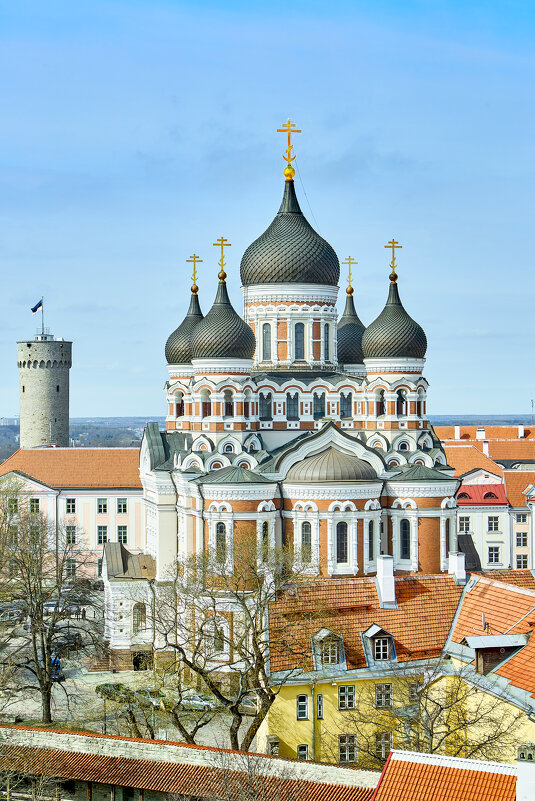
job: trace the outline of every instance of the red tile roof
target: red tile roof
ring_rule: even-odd
[[[444,445],[444,449],[448,464],[455,468],[455,475],[460,476],[479,468],[497,476],[501,476],[503,471],[502,466],[495,463],[489,457],[485,456],[479,448],[472,444],[468,445],[449,445]]]
[[[484,440],[494,440],[498,439],[507,440],[519,440],[519,426],[489,426],[481,425],[485,433]],[[455,426],[434,426],[434,430],[439,439],[444,440],[460,441],[455,439]],[[460,436],[461,440],[475,440],[478,426],[460,426]],[[524,426],[523,439],[535,439],[535,428],[528,426]]]
[[[457,495],[457,502],[459,506],[468,505],[472,506],[477,505],[491,506],[494,505],[509,505],[504,486],[500,484],[462,484]],[[466,494],[469,497],[461,497]]]
[[[507,497],[512,507],[526,507],[526,497],[522,492],[531,484],[535,485],[535,472],[531,471],[511,470],[503,471]]]
[[[297,654],[302,654],[307,669],[314,669],[310,648],[311,637],[323,627],[343,636],[348,669],[364,667],[366,663],[361,634],[374,623],[388,631],[393,636],[398,662],[439,657],[447,638],[462,590],[448,575],[430,576],[412,576],[395,578],[397,609],[381,609],[377,593],[375,579],[367,578],[318,580],[298,587],[296,597],[287,594],[270,606],[270,616],[272,643],[271,666],[274,671],[296,667]],[[288,644],[287,650],[276,645],[283,641]]]
[[[392,751],[373,796],[373,801],[516,801],[516,767],[499,763],[411,752]]]
[[[500,570],[478,571],[473,573],[487,578],[491,580],[535,590],[535,578],[531,570],[525,569],[514,569],[509,570]]]
[[[139,475],[139,450],[135,448],[45,448],[41,449],[19,449],[0,465],[0,476],[17,471],[53,488],[133,488],[138,489],[142,487]]]

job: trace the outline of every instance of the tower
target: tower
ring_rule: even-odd
[[[34,340],[17,342],[18,365],[20,373],[20,448],[27,448],[53,445],[60,447],[69,447],[69,371],[71,367],[72,343],[61,338],[56,339],[47,329],[35,336]]]

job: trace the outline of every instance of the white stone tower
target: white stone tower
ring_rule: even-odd
[[[17,342],[18,365],[20,373],[20,448],[29,448],[45,446],[69,447],[69,371],[71,367],[72,342],[56,339],[46,328],[32,340]]]

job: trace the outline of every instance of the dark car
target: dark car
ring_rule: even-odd
[[[81,633],[77,631],[60,631],[53,637],[54,646],[58,654],[62,654],[66,652],[78,650],[83,646],[83,639]]]

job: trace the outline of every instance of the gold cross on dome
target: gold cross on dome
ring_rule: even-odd
[[[296,128],[294,123],[288,118],[287,122],[279,129],[278,128],[276,132],[287,133],[287,139],[288,145],[286,151],[286,155],[283,155],[283,159],[289,164],[296,158],[291,152],[293,148],[291,141],[291,133],[301,133],[302,131]]]
[[[193,263],[193,273],[191,279],[193,283],[192,290],[195,293],[197,290],[197,278],[198,276],[196,267],[197,263],[201,263],[204,261],[194,253],[189,259],[186,259],[186,263]]]
[[[353,294],[352,279],[352,274],[351,270],[352,266],[359,263],[351,257],[349,255],[344,262],[343,260],[342,264],[348,266],[348,276],[347,280],[348,286],[347,291],[346,289],[347,294]]]
[[[226,278],[226,274],[224,270],[225,263],[224,256],[224,248],[231,245],[231,243],[223,237],[219,237],[213,245],[213,246],[221,248],[221,257],[218,263],[221,269],[218,276],[221,281],[224,281]]]
[[[392,260],[390,264],[392,271],[390,275],[390,279],[392,283],[396,283],[397,279],[397,275],[395,269],[396,265],[395,250],[403,247],[393,238],[383,247],[392,249]]]

